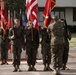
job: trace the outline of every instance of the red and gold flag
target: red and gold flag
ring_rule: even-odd
[[[48,26],[49,25],[51,20],[50,11],[55,7],[56,1],[57,0],[46,0],[46,2],[43,15],[45,19],[44,20],[44,26],[45,24],[47,28]]]
[[[51,0],[51,10],[55,7],[56,3],[56,0]]]

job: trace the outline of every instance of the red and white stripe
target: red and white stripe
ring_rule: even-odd
[[[4,30],[6,29],[7,21],[7,16],[6,11],[5,0],[1,0],[1,25]]]
[[[32,21],[35,28],[38,29],[38,4],[37,0],[26,0],[26,9],[27,15],[27,19]]]

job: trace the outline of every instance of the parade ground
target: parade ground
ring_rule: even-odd
[[[53,71],[54,71],[53,67],[54,64],[53,59],[53,55],[51,51],[51,49],[54,51],[52,52],[54,53],[58,53],[54,58],[58,57],[58,54],[60,57],[60,53],[62,54],[61,52],[57,52],[57,50],[59,47],[60,49],[59,45],[63,48],[64,47],[64,48],[66,51],[65,46],[68,39],[69,43],[68,61],[66,65],[67,70],[60,70],[60,73],[62,74],[57,73],[60,75],[76,75],[76,0],[0,0],[0,75],[55,75]],[[51,67],[52,71],[44,71],[43,59],[42,56],[42,50],[46,50],[44,49],[46,47],[47,50],[49,46],[47,44],[50,40],[52,41],[50,43],[52,46],[56,44],[54,43],[58,43],[56,45],[56,51],[53,50],[55,48],[50,46],[50,51],[51,52],[46,52],[49,51],[48,50],[45,52],[43,54],[47,54],[48,53],[49,56],[46,57],[47,61],[48,62],[49,62],[48,57],[50,56],[49,53],[51,53],[51,60],[50,69]],[[31,58],[30,56],[35,55],[36,51],[34,52],[32,52],[34,48],[34,44],[39,46],[38,49],[36,57],[36,66],[35,64],[36,71],[28,71],[30,66],[30,60],[28,64],[27,63],[27,56],[31,61],[30,57]],[[16,67],[15,65],[18,61],[17,59],[15,63],[13,63],[13,60],[16,58],[21,59],[20,60],[20,66],[18,64],[17,67],[18,68],[16,71]],[[47,32],[47,26],[50,30],[51,37],[50,39],[49,41],[49,36]],[[60,64],[64,59],[60,62],[59,63],[59,58],[55,59],[58,61],[57,64]],[[23,51],[15,51],[16,48],[16,50],[20,49]],[[5,60],[6,64],[4,62],[3,64],[4,58],[8,60]],[[26,48],[28,53],[28,57],[26,53],[26,52]],[[32,65],[32,69],[34,65],[34,63],[33,62]],[[52,38],[54,37],[55,38],[51,40],[51,38]],[[60,65],[56,65],[54,66],[58,66]],[[43,44],[44,45],[44,48],[43,48]],[[62,43],[63,45],[63,47],[62,47]],[[31,49],[31,51],[28,50]],[[18,53],[21,52],[21,54]],[[32,54],[32,55],[29,54],[33,53]],[[17,53],[17,57],[14,56],[16,56]],[[64,34],[63,32],[64,30]],[[34,41],[35,39],[35,43]],[[25,43],[25,47],[24,45]],[[22,55],[20,56],[18,55]],[[39,37],[38,36],[39,34]],[[67,37],[67,40],[66,39]],[[39,42],[38,40],[39,39]],[[46,46],[45,44],[46,43]],[[27,45],[27,48],[26,47]],[[36,50],[36,47],[35,48]],[[29,67],[28,65],[29,64]],[[49,64],[48,65],[49,67]],[[20,68],[20,71],[19,69]],[[17,72],[14,72],[15,71]],[[18,57],[19,56],[19,58]]]
[[[40,48],[38,49],[38,59],[37,59],[37,62],[35,67],[37,69],[37,71],[27,71],[28,70],[27,60],[26,59],[24,59],[27,56],[25,55],[25,51],[23,51],[22,56],[23,59],[21,59],[21,65],[20,65],[20,68],[21,68],[22,72],[13,72],[14,69],[12,64],[12,60],[8,60],[8,65],[0,65],[0,75],[54,75],[52,74],[52,71],[43,71],[44,68],[44,66],[43,66],[43,61],[42,61],[41,54],[40,54]],[[64,71],[64,70],[61,70],[61,73],[62,75],[76,75],[76,36],[74,36],[70,42],[69,58],[68,58],[67,66],[69,68],[69,70],[66,70]],[[9,58],[12,58],[12,54],[11,53],[9,53]],[[52,67],[53,67],[53,61],[50,66],[53,69]],[[1,64],[1,61],[0,61],[0,64]],[[24,59],[24,60],[23,59]]]
[[[43,64],[42,59],[38,59],[35,67],[36,67],[37,71],[27,71],[28,67],[27,62],[27,60],[21,60],[21,64],[20,67],[22,71],[23,72],[13,72],[13,68],[14,69],[12,64],[12,60],[8,60],[8,64],[10,65],[0,65],[0,75],[53,75],[52,72],[53,71],[43,71],[44,67]],[[63,71],[64,70],[61,71],[62,75],[76,75],[76,48],[71,48],[73,49],[70,49],[68,62],[67,65],[67,67],[71,70],[67,70]],[[53,63],[49,66],[52,68],[53,64]],[[1,62],[0,61],[0,63],[1,63]]]

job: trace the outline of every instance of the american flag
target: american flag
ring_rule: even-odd
[[[46,2],[43,15],[45,19],[44,20],[44,24],[47,28],[50,23],[51,19],[50,13],[51,11],[54,7],[56,3],[56,0],[46,0]]]
[[[6,29],[8,18],[7,19],[6,9],[5,0],[1,0],[1,25],[4,30]]]
[[[32,21],[34,26],[34,28],[38,29],[38,4],[37,0],[26,0],[26,7],[27,19]]]

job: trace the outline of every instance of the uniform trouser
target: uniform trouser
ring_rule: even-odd
[[[41,51],[43,59],[43,63],[44,65],[49,64],[47,65],[51,64],[51,53],[50,48],[50,44],[46,43],[43,43],[42,46],[42,51]]]
[[[5,53],[2,49],[1,52],[1,57],[2,63],[4,63],[5,55]]]
[[[1,53],[1,59],[3,63],[6,63],[8,58],[8,50],[4,48],[2,48]]]
[[[8,51],[1,51],[1,59],[3,63],[6,63],[7,61],[8,55]]]
[[[37,49],[38,48],[30,47],[26,47],[27,57],[27,62],[30,67],[30,65],[34,66],[36,62]]]
[[[68,60],[68,57],[69,53],[68,55],[69,51],[69,44],[65,44],[67,45],[64,45],[63,57],[63,65],[67,65],[66,64]]]
[[[49,64],[47,65],[51,64],[51,53],[49,52],[48,54],[44,55],[43,53],[42,57],[43,55],[43,63],[44,65]]]
[[[14,66],[18,65],[19,66],[20,65],[21,53],[21,47],[17,46],[19,47],[13,46],[13,64]]]
[[[55,45],[51,46],[53,59],[54,66],[53,67],[54,69],[58,68],[58,69],[62,67],[62,63],[63,51],[63,44],[59,44],[61,45]]]

